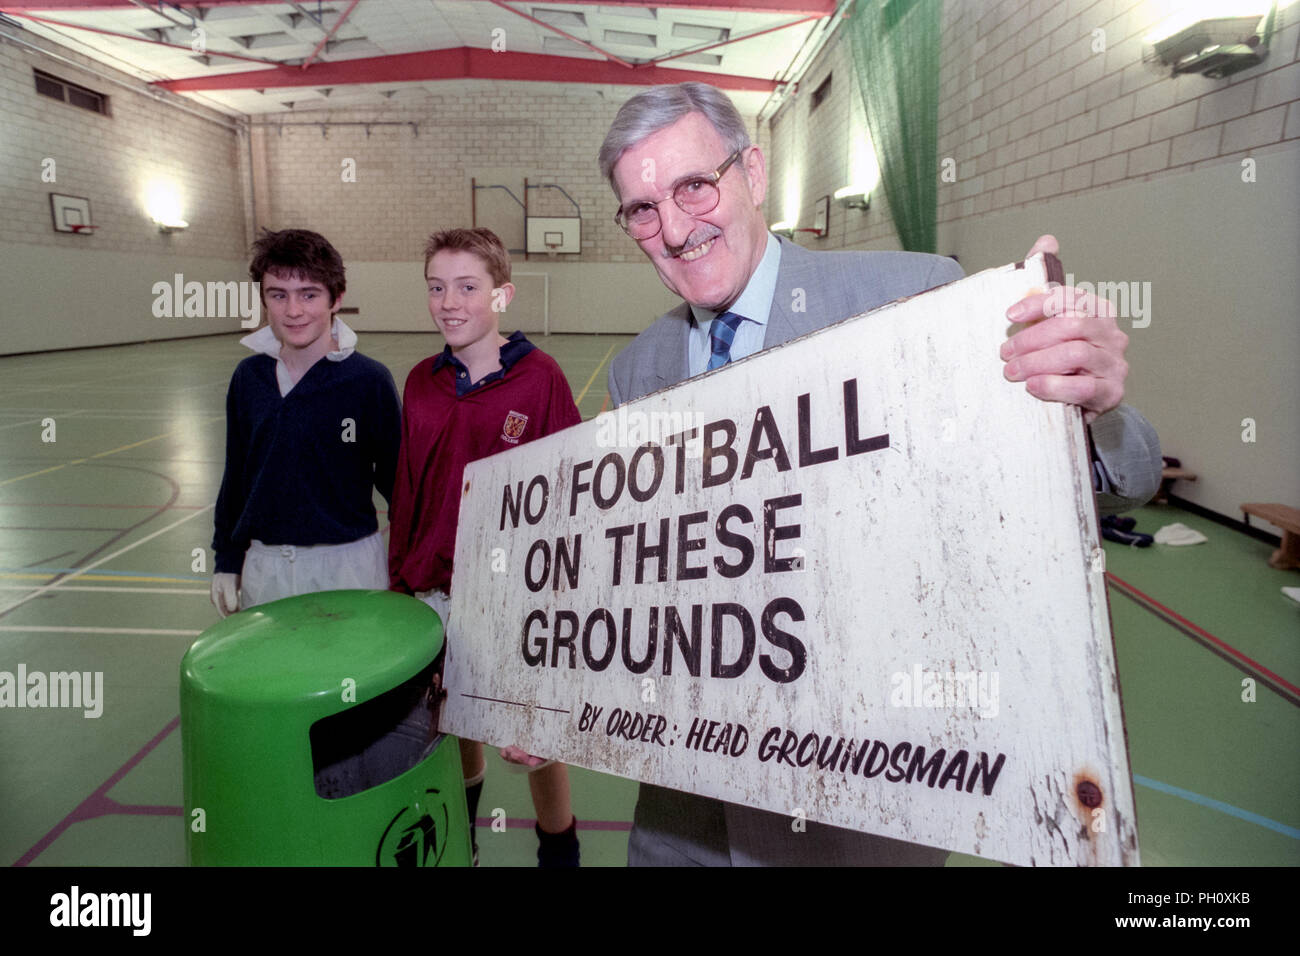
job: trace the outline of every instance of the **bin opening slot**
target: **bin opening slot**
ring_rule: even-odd
[[[310,729],[310,736],[316,794],[325,799],[338,799],[354,795],[392,780],[421,763],[436,749],[442,737],[437,726],[438,711],[444,694],[441,685],[443,654],[410,679],[368,701],[315,722]]]

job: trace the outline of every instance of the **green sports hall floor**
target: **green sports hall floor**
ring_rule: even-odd
[[[0,861],[21,865],[181,865],[185,862],[178,713],[179,661],[191,641],[216,619],[208,599],[208,575],[191,571],[192,551],[211,544],[211,509],[222,473],[224,393],[233,367],[246,353],[232,336],[0,358],[0,671],[102,670],[106,686],[103,716],[92,720],[70,710],[0,710]],[[1281,595],[1281,585],[1300,585],[1300,574],[1267,568],[1270,546],[1167,505],[1138,511],[1139,531],[1178,520],[1207,534],[1209,542],[1195,547],[1135,549],[1106,544],[1111,604],[1137,801],[1142,860],[1145,865],[1297,865],[1300,853],[1300,608]],[[576,768],[571,775],[585,865],[623,865],[636,785]],[[479,821],[501,807],[510,825],[502,834],[479,826],[482,865],[532,865],[536,848],[526,781],[491,755]],[[536,340],[560,361],[585,419],[602,410],[608,363],[627,336],[554,336]],[[435,334],[363,335],[362,350],[389,365],[399,385],[416,361],[442,347]],[[1241,700],[1246,677],[1255,679],[1255,702]],[[46,418],[55,419],[55,442],[41,441]],[[948,865],[987,863],[954,854]]]

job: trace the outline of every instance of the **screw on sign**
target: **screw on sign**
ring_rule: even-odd
[[[1076,812],[1083,821],[1090,820],[1093,812],[1104,803],[1104,794],[1099,783],[1100,775],[1090,766],[1085,766],[1075,772],[1072,776],[1072,784],[1073,792],[1076,802]]]
[[[1099,835],[1106,832],[1106,818],[1110,808],[1102,809],[1105,799],[1101,786],[1096,782],[1099,776],[1095,771],[1088,769],[1075,774],[1073,780],[1076,803],[1076,817],[1081,825],[1078,834],[1081,849],[1087,846],[1086,855],[1095,866],[1098,861],[1097,856]]]
[[[1083,780],[1076,786],[1076,793],[1081,803],[1089,809],[1094,809],[1100,806],[1102,802],[1102,792],[1096,783],[1090,780]]]

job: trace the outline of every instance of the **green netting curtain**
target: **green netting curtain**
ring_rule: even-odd
[[[939,83],[940,19],[942,0],[857,0],[847,25],[851,42],[855,71],[865,105],[867,123],[881,172],[881,182],[904,250],[935,253],[937,245],[937,106]]]

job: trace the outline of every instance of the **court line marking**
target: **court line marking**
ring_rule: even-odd
[[[108,791],[114,786],[180,725],[180,715],[174,718],[156,735],[94,791],[40,839],[15,862],[13,866],[27,866],[43,852],[66,830],[74,823],[112,813],[121,806],[107,796]]]
[[[148,583],[170,583],[187,584],[206,583],[210,580],[206,577],[192,577],[188,578],[161,576],[152,576],[137,572],[122,572],[102,571],[96,574],[85,576],[85,580],[112,582],[122,581]],[[76,568],[38,568],[31,572],[0,572],[0,579],[23,580],[46,580],[61,574],[69,574],[77,570]]]
[[[198,387],[215,389],[218,384],[227,384],[228,378],[220,381],[216,380],[195,385],[162,384],[154,385],[89,385],[79,388],[79,396],[84,397],[88,394],[98,393],[111,396],[126,395],[165,395]],[[45,388],[38,388],[27,390],[27,394],[53,390],[57,388],[66,388],[66,386],[52,386]]]
[[[41,418],[36,418],[0,426],[0,430],[4,430],[34,424],[40,424],[47,418],[55,418],[57,415],[47,415]],[[67,416],[76,413],[58,413]]]
[[[216,505],[209,505],[166,526],[129,545],[123,547],[59,580],[45,585],[22,598],[0,608],[0,615],[4,615],[31,600],[46,592],[54,589],[135,548],[212,509]]]
[[[30,562],[22,567],[28,569],[37,568],[41,568],[45,575],[49,576],[50,572],[42,566],[74,553],[71,549],[60,553]]]
[[[1278,832],[1293,839],[1300,840],[1300,829],[1287,825],[1209,797],[1136,774],[1132,774],[1135,783],[1218,811]]]
[[[209,589],[155,588],[113,587],[93,587],[72,585],[61,589],[67,591],[108,593],[115,594],[140,593],[161,594],[197,594],[206,596],[210,594]],[[0,591],[30,591],[32,586],[22,585],[0,585]]]
[[[130,529],[124,528],[89,526],[12,526],[0,525],[0,530],[11,531],[79,532],[98,532],[102,531],[113,532],[122,532]]]
[[[600,362],[575,400],[575,405],[580,405],[583,399],[594,382],[597,376],[617,346],[617,343],[611,345]]]
[[[1290,703],[1300,706],[1300,688],[1291,683],[1217,637],[1168,608],[1127,582],[1110,572],[1105,572],[1108,583],[1138,605],[1216,654],[1241,671],[1255,678],[1269,687]]]
[[[51,408],[43,403],[41,407],[9,404],[0,414],[7,417],[19,417],[35,415],[39,417],[54,417],[59,415],[78,416],[95,411],[95,409],[77,408],[71,410],[60,408]]]
[[[576,824],[576,830],[628,832],[632,827],[632,821],[599,821],[579,820]],[[533,830],[536,822],[535,818],[506,818],[505,825],[508,829],[522,829]],[[486,829],[491,828],[498,818],[490,817],[477,817],[475,822],[477,826]]]
[[[152,419],[161,419],[174,420],[177,416],[172,411],[124,410],[113,411],[105,410],[90,410],[78,409],[74,411],[65,411],[60,409],[0,412],[0,417],[21,417],[25,415],[38,414],[42,417],[70,417],[75,415],[83,421],[114,420],[130,421]],[[199,415],[216,415],[219,409],[199,409],[194,412]],[[40,421],[39,417],[31,421]]]
[[[184,815],[184,808],[164,805],[150,806],[121,804],[109,797],[107,793],[173,732],[180,726],[179,714],[94,791],[40,839],[12,865],[22,868],[29,865],[75,823],[110,815]],[[577,825],[579,830],[602,831],[629,831],[632,825],[631,821],[579,821]],[[507,828],[532,830],[536,821],[524,818],[507,818]],[[486,829],[495,821],[490,817],[480,817],[475,822]]]
[[[148,504],[101,504],[79,503],[35,502],[0,502],[0,507],[65,508],[126,509],[157,509],[158,505]],[[164,510],[192,510],[207,507],[203,505],[185,505],[171,504]]]
[[[0,481],[0,488],[8,484],[55,471],[68,466],[68,464],[79,464],[87,459],[80,459],[82,460],[62,464],[38,471],[26,474],[10,479]]]
[[[101,452],[87,457],[64,463],[34,472],[0,481],[0,487],[33,477],[52,472],[62,468],[83,463],[111,455],[178,434],[188,429],[175,429],[166,433],[160,434],[107,451]],[[199,425],[206,425],[223,419],[225,416],[216,416],[203,421]]]
[[[160,636],[199,636],[203,631],[192,629],[159,629],[137,628],[119,628],[84,626],[42,626],[0,625],[0,632],[76,633],[81,634],[136,634]]]

